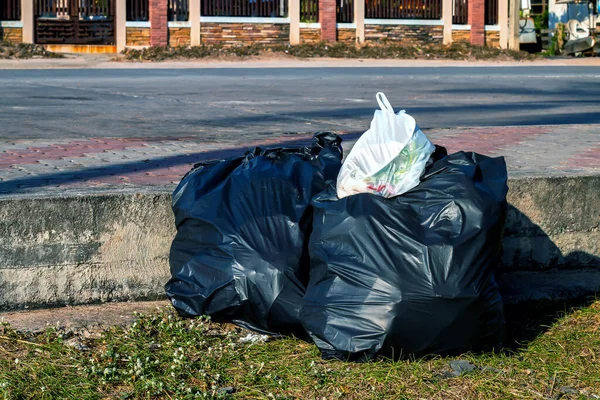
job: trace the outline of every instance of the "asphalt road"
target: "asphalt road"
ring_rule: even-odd
[[[107,69],[57,70],[0,70],[0,139],[104,137],[193,136],[203,140],[243,134],[252,136],[272,132],[306,132],[320,130],[362,131],[367,128],[377,104],[374,97],[377,91],[385,92],[393,106],[407,110],[423,129],[468,126],[489,126],[600,123],[600,67],[506,67],[378,68],[195,69],[145,69],[141,70]]]

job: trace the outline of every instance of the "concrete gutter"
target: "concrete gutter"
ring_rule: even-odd
[[[175,232],[170,204],[170,188],[101,192],[94,191],[55,193],[51,197],[9,196],[0,198],[0,311],[113,301],[164,299],[163,286],[169,276],[168,259],[169,247]],[[510,180],[509,201],[511,205],[506,228],[503,265],[499,279],[507,304],[514,304],[531,300],[566,299],[600,291],[600,176],[523,178]]]

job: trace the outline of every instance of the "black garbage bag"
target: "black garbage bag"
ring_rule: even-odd
[[[297,315],[308,279],[309,266],[308,249],[308,236],[312,227],[312,209],[309,204],[314,195],[324,190],[326,181],[336,177],[341,166],[342,151],[340,137],[330,133],[321,133],[314,136],[312,146],[293,149],[256,149],[243,157],[198,164],[182,180],[173,193],[173,209],[177,231],[170,252],[171,278],[165,286],[166,292],[175,308],[184,316],[209,315],[217,319],[231,321],[251,329],[270,334],[305,334]]]
[[[490,158],[473,153],[460,152],[438,160],[427,167],[419,185],[403,195],[388,199],[373,194],[358,194],[338,200],[333,186],[313,199],[314,221],[309,247],[311,262],[310,279],[300,315],[303,325],[321,350],[323,357],[362,361],[380,355],[397,359],[411,355],[450,354],[471,350],[476,351],[501,347],[504,339],[504,318],[503,305],[494,277],[494,270],[499,262],[506,213],[507,173],[504,158]]]

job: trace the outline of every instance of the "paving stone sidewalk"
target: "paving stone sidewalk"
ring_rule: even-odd
[[[225,141],[207,137],[203,139],[182,137],[138,138],[115,138],[35,140],[0,141],[0,196],[48,194],[72,189],[93,188],[100,190],[113,190],[142,187],[149,188],[172,189],[193,164],[203,160],[218,159],[241,154],[253,147],[300,146],[311,142],[311,134],[266,134],[241,137]],[[600,174],[600,124],[578,125],[462,128],[429,130],[424,133],[434,142],[447,147],[450,152],[465,150],[493,156],[506,156],[510,177],[580,175]],[[338,132],[344,139],[344,148],[347,152],[362,133],[352,132]]]

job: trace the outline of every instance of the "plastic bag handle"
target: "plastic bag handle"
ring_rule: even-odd
[[[382,110],[385,111],[391,112],[393,115],[394,111],[393,108],[389,102],[387,98],[383,92],[379,92],[376,94],[376,98],[379,105]]]

